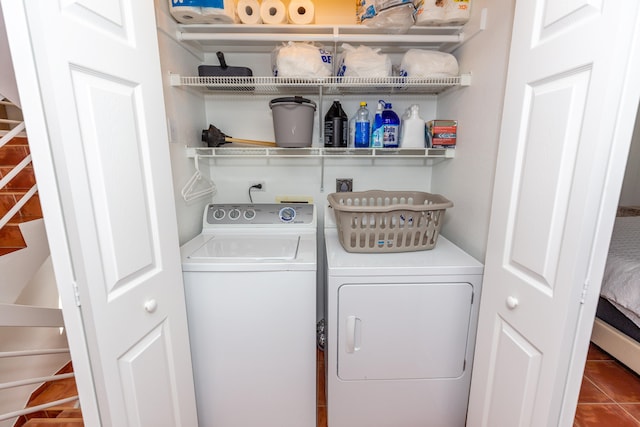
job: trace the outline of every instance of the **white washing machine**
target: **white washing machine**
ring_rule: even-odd
[[[332,209],[328,208],[325,217],[326,272],[326,343],[325,354],[328,427],[461,427],[465,425],[483,269],[483,265],[442,236],[432,250],[398,253],[363,254],[346,252],[339,242]]]
[[[224,205],[210,204],[205,208],[202,233],[181,247],[190,341],[195,383],[199,427],[236,427],[259,426],[282,427],[314,427],[316,423],[316,280],[317,260],[316,237],[316,214],[314,205],[253,204],[249,205],[232,204]]]

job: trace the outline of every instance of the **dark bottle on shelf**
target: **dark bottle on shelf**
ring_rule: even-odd
[[[338,100],[334,100],[332,105],[327,112],[324,119],[324,147],[347,147],[348,133],[348,120],[347,116]]]

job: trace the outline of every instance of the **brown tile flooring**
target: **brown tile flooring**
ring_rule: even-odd
[[[640,427],[640,376],[629,370],[595,345],[591,344],[588,355],[574,423],[574,427]],[[317,427],[327,427],[327,417],[325,389],[324,362],[323,352],[317,351]]]
[[[588,355],[574,423],[574,427],[640,427],[640,377],[622,365],[596,346],[591,344]],[[324,367],[324,353],[317,350],[317,427],[327,427],[327,418]],[[64,380],[50,390],[52,400],[76,393],[74,381]],[[80,418],[82,414],[73,416]],[[43,399],[42,393],[38,398]]]
[[[588,355],[574,423],[574,427],[640,427],[640,376],[619,363],[608,354],[592,343]]]
[[[317,427],[327,427],[327,413],[326,406],[325,383],[325,376],[324,372],[325,368],[324,361],[324,353],[318,349],[317,354],[317,416]]]

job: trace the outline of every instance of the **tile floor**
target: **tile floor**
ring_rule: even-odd
[[[574,427],[640,427],[640,376],[625,367],[595,345],[591,344],[587,359],[584,376],[574,423]],[[323,352],[317,351],[317,427],[327,427],[327,418],[325,390],[324,363]]]
[[[317,427],[327,427],[326,395],[325,394],[325,376],[324,372],[325,368],[324,361],[324,354],[321,350],[317,350],[317,397]]]
[[[588,355],[574,423],[574,427],[640,427],[640,376],[619,363],[608,354],[595,345],[591,344]]]
[[[622,365],[592,343],[589,350],[574,425],[574,427],[640,427],[640,377]],[[317,427],[327,427],[327,420],[324,367],[324,356],[321,351],[317,351]],[[60,389],[57,394],[51,397],[60,398]],[[76,393],[74,383],[73,392]]]

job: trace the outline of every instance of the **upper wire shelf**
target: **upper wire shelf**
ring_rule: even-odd
[[[402,77],[398,76],[386,77],[335,77],[306,78],[243,76],[217,76],[193,77],[170,74],[170,82],[172,86],[184,86],[197,87],[207,91],[216,92],[244,92],[269,94],[273,93],[294,92],[311,93],[323,88],[325,94],[392,93],[423,94],[438,94],[449,88],[457,86],[469,86],[471,82],[471,74],[464,74],[459,76],[435,77]]]
[[[447,51],[463,42],[465,38],[462,26],[449,26],[429,27],[413,26],[404,34],[388,34],[380,33],[380,29],[369,27],[365,25],[294,25],[290,24],[282,25],[244,25],[232,24],[210,25],[184,24],[178,26],[177,39],[192,44],[202,51],[207,52],[214,52],[222,48],[229,48],[235,51],[270,51],[276,43],[291,41],[297,41],[325,43],[365,43],[372,46],[379,46],[384,47],[385,51],[404,50],[411,47],[417,47]]]

